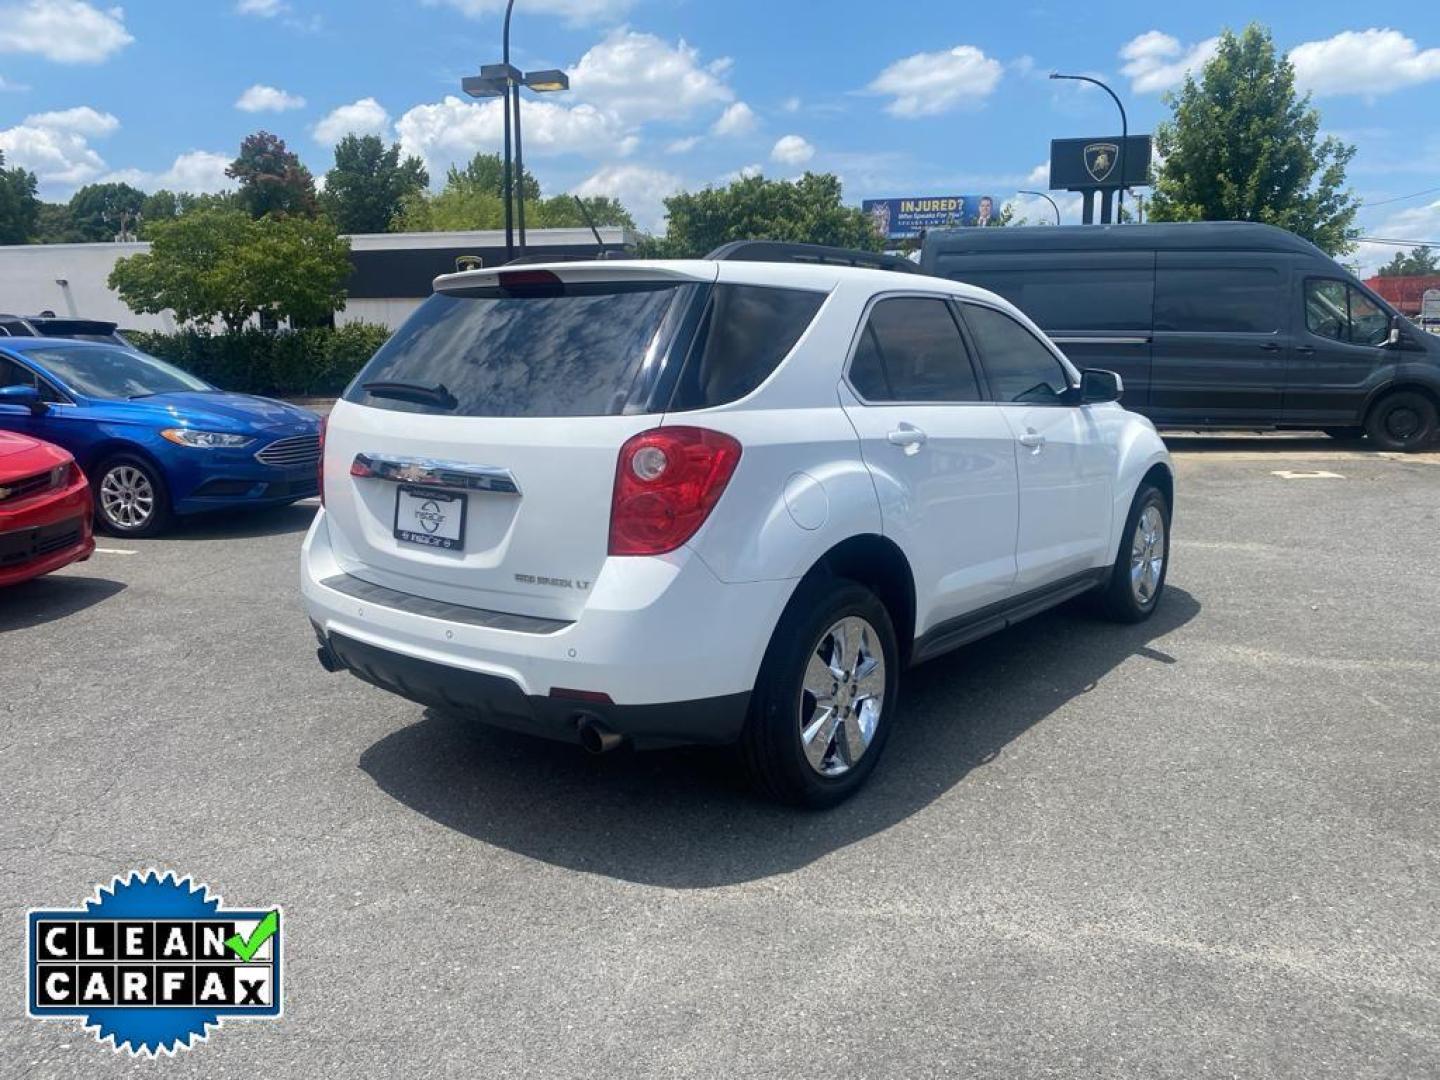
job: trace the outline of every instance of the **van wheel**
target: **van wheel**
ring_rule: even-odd
[[[761,668],[740,750],[747,770],[756,788],[773,799],[814,809],[837,805],[860,788],[874,769],[888,737],[898,700],[899,652],[894,629],[885,606],[871,590],[846,579],[824,578],[803,584],[778,623]]]
[[[1119,551],[1108,581],[1097,596],[1099,612],[1115,622],[1136,623],[1148,619],[1157,608],[1165,587],[1170,553],[1170,509],[1163,493],[1153,485],[1143,484],[1134,498],[1121,539]]]
[[[1366,431],[1370,439],[1378,448],[1389,451],[1412,452],[1423,450],[1437,435],[1437,412],[1435,404],[1423,394],[1412,391],[1396,391],[1382,398],[1372,409],[1367,419]]]

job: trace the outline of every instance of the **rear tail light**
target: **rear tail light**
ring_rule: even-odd
[[[620,451],[613,494],[608,551],[611,556],[640,556],[661,555],[678,549],[695,535],[722,495],[741,458],[742,444],[727,434],[691,427],[666,427],[643,432],[628,440]]]
[[[325,472],[324,468],[326,433],[328,422],[328,416],[321,417],[319,429],[319,455],[317,463],[317,474],[320,502],[322,507],[325,506]]]

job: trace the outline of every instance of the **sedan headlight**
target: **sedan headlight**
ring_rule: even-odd
[[[160,434],[167,440],[178,445],[194,448],[240,448],[248,445],[254,441],[253,437],[227,433],[205,431],[185,428],[163,430]]]

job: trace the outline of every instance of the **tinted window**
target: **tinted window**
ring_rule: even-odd
[[[116,347],[66,347],[58,345],[42,349],[29,349],[27,356],[73,390],[91,397],[107,399],[135,398],[171,392],[212,390],[209,384],[155,357]]]
[[[957,272],[958,279],[992,291],[1009,300],[1046,331],[1149,331],[1152,324],[1153,270],[1138,267],[1131,269],[1031,269],[975,273]]]
[[[696,409],[724,404],[740,399],[760,385],[789,354],[813,320],[825,298],[824,293],[803,290],[722,284],[713,288],[711,302],[671,404],[674,410]]]
[[[62,400],[53,387],[26,368],[5,357],[0,357],[0,387],[19,385],[37,387],[40,391],[41,400],[55,402]]]
[[[1050,351],[1027,329],[1008,315],[993,309],[967,303],[962,307],[996,401],[1057,404],[1070,385],[1065,369]]]
[[[490,289],[432,295],[378,352],[347,391],[346,400],[377,408],[416,413],[432,412],[479,417],[570,417],[616,415],[624,410],[647,359],[653,361],[663,347],[668,318],[679,297],[690,298],[693,287],[667,283],[607,284],[532,288],[518,291]],[[430,388],[443,386],[456,401],[453,408],[376,396],[363,389],[366,383],[395,382]]]
[[[1308,279],[1305,286],[1306,324],[1311,333],[1336,340],[1367,345],[1383,344],[1388,335],[1390,319],[1388,313],[1362,292],[1340,281],[1325,279]]]
[[[1161,267],[1157,272],[1154,307],[1154,327],[1156,331],[1272,333],[1279,329],[1283,305],[1280,293],[1280,276],[1275,270],[1262,268],[1212,268],[1198,269]]]
[[[857,392],[868,401],[941,402],[968,402],[982,400],[978,382],[960,333],[946,300],[919,298],[882,299],[872,309],[850,368],[850,379]]]

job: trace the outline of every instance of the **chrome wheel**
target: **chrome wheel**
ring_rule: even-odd
[[[125,464],[116,466],[106,472],[100,484],[100,505],[106,519],[117,528],[131,530],[141,528],[149,522],[156,509],[156,492],[150,478],[138,467]]]
[[[868,621],[858,616],[847,616],[823,633],[811,652],[802,683],[799,706],[799,722],[803,751],[810,766],[820,775],[841,776],[857,764],[876,736],[883,709],[886,683],[886,670],[880,637]]]
[[[1159,507],[1152,503],[1144,508],[1137,521],[1132,541],[1130,572],[1132,591],[1136,601],[1143,607],[1149,605],[1158,591],[1164,569],[1165,553],[1165,521]]]

